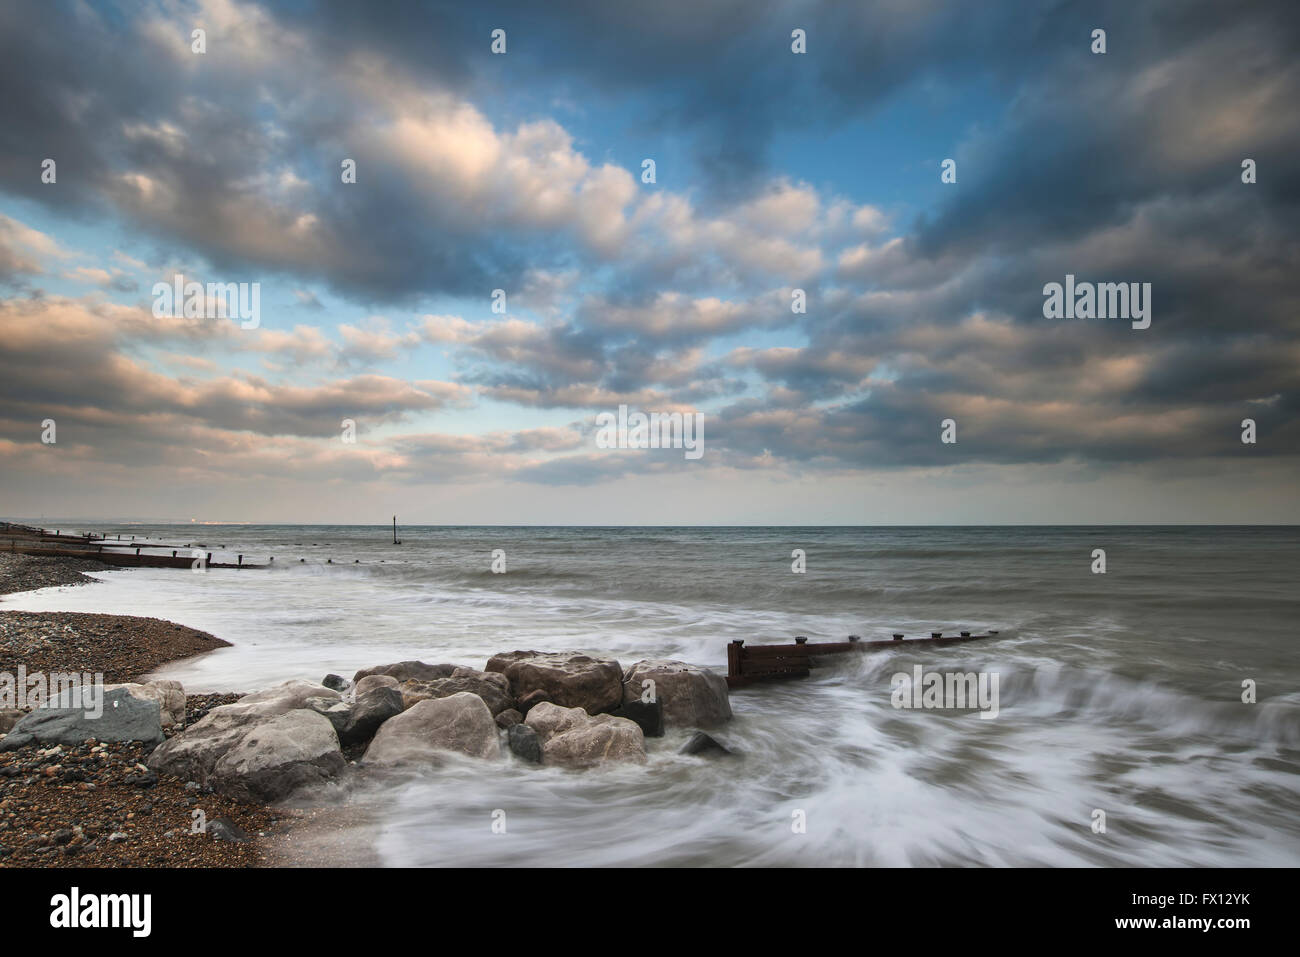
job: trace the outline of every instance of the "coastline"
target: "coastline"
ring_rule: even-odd
[[[32,744],[0,753],[0,867],[268,867],[276,858],[270,842],[283,846],[287,826],[315,813],[239,802],[166,773],[154,773],[144,765],[152,748],[140,743],[100,743],[91,739],[73,746]],[[102,674],[105,685],[136,682],[163,664],[231,645],[205,632],[160,619],[106,614],[7,611],[0,598],[0,674],[74,672]],[[39,557],[0,553],[0,596],[55,586],[95,584],[86,572],[117,569],[88,559]],[[214,707],[236,701],[238,694],[188,695],[183,722],[164,730],[169,736],[197,722]],[[201,810],[208,826],[204,833],[192,833],[195,810]],[[0,742],[16,714],[0,712]]]

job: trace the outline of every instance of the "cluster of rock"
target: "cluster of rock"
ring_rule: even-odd
[[[579,654],[518,651],[491,657],[484,670],[409,660],[357,672],[351,682],[332,674],[319,683],[290,681],[213,709],[199,721],[166,737],[162,729],[184,721],[185,693],[177,682],[159,682],[114,686],[105,695],[103,716],[90,718],[78,707],[41,708],[19,719],[0,742],[0,749],[42,744],[129,740],[157,744],[147,766],[246,801],[277,801],[301,787],[333,780],[348,764],[343,751],[359,756],[362,768],[437,763],[449,755],[491,761],[508,754],[525,763],[584,769],[611,762],[646,763],[646,737],[662,737],[666,728],[712,728],[732,718],[726,680],[711,671],[673,660],[644,660],[625,671],[617,661]],[[707,736],[698,732],[682,751],[693,754],[727,753]]]

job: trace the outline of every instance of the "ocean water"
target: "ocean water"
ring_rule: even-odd
[[[80,526],[89,530],[203,547],[219,559],[276,560],[270,570],[136,570],[98,574],[104,584],[9,595],[0,608],[104,612],[162,617],[211,632],[235,646],[160,670],[193,692],[258,689],[272,683],[413,658],[481,666],[492,653],[517,649],[574,650],[616,658],[626,667],[643,657],[675,657],[725,672],[728,641],[823,640],[999,628],[998,638],[956,647],[902,647],[841,658],[805,679],[733,691],[734,721],[716,734],[738,753],[723,761],[678,756],[685,732],[649,742],[649,765],[579,772],[452,760],[437,768],[393,774],[320,801],[348,800],[371,821],[346,835],[340,865],[371,855],[390,865],[870,865],[1297,866],[1300,854],[1300,530],[1292,527],[952,528],[602,528],[410,527],[395,547],[389,527],[251,526]],[[987,720],[971,709],[917,710],[894,708],[891,678],[919,666],[926,671],[997,675],[999,715]],[[792,573],[793,549],[806,552],[806,574]],[[1106,574],[1091,571],[1096,548],[1106,550]],[[490,571],[495,549],[505,551],[506,574]],[[1256,684],[1256,704],[1240,700],[1247,680]]]

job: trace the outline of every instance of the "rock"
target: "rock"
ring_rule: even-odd
[[[517,757],[526,762],[539,765],[542,761],[541,740],[536,731],[526,724],[516,724],[509,727],[507,733],[507,739],[509,750]]]
[[[369,675],[356,682],[353,692],[354,698],[377,688],[399,688],[401,683],[396,678],[389,675]]]
[[[450,664],[429,664],[418,661],[404,661],[396,663],[362,670],[355,673],[354,681],[358,682],[365,677],[375,675],[388,675],[400,682],[412,679],[429,680],[448,677],[456,670],[457,666]]]
[[[352,705],[345,701],[318,697],[308,698],[304,703],[306,709],[314,711],[327,718],[342,742],[342,734],[352,717]]]
[[[495,720],[498,727],[508,730],[509,728],[519,724],[523,721],[523,715],[517,710],[511,708],[501,712],[495,716]]]
[[[404,711],[403,692],[391,687],[376,687],[358,695],[350,710],[349,718],[340,736],[340,741],[345,747],[369,742],[384,722]]]
[[[323,686],[337,692],[342,693],[346,692],[351,686],[351,682],[340,676],[332,673],[325,676],[320,683]]]
[[[701,756],[718,755],[730,755],[732,752],[708,735],[702,732],[695,732],[678,753],[684,755],[697,755]]]
[[[550,702],[544,702],[531,709],[526,718],[526,724],[536,732],[541,740],[543,763],[580,768],[594,766],[612,761],[621,762],[646,763],[644,737],[639,727],[632,721],[607,714],[592,716],[580,708],[565,708]]]
[[[236,843],[242,843],[252,840],[251,835],[228,818],[220,817],[206,824],[205,833],[215,840]]]
[[[7,734],[12,728],[27,713],[17,709],[0,709],[0,734]]]
[[[664,733],[663,710],[662,702],[657,699],[652,702],[643,702],[639,698],[631,701],[625,701],[622,707],[610,713],[614,716],[631,720],[639,726],[646,737],[662,737]]]
[[[525,695],[519,699],[517,707],[521,714],[525,715],[534,707],[539,703],[550,701],[548,693],[540,688]]]
[[[492,672],[483,672],[468,668],[457,668],[452,674],[444,678],[427,680],[409,679],[401,684],[403,701],[408,708],[420,700],[444,697],[461,692],[469,692],[482,698],[494,716],[515,706],[515,700],[511,692],[510,684],[505,675]]]
[[[217,761],[211,775],[214,788],[237,799],[252,802],[271,802],[281,800],[302,786],[329,780],[345,766],[337,737],[330,723],[324,716],[308,709],[297,709],[259,722]]]
[[[497,726],[486,704],[476,695],[466,692],[459,692],[446,697],[426,699],[416,703],[409,709],[383,723],[365,754],[364,760],[366,764],[389,765],[416,761],[437,762],[439,752],[454,752],[478,758],[499,758],[501,753]]]
[[[170,773],[184,780],[206,784],[218,761],[260,723],[295,710],[310,709],[307,702],[319,699],[341,702],[339,694],[322,686],[300,681],[292,681],[244,697],[235,703],[214,708],[205,716],[158,747],[150,756],[148,766],[156,771]]]
[[[617,661],[570,653],[546,653],[531,651],[516,651],[493,656],[487,663],[486,671],[503,673],[508,678],[511,691],[516,698],[522,699],[536,691],[544,691],[551,702],[562,707],[581,708],[591,715],[616,709],[622,702],[622,669]]]
[[[146,769],[146,770],[134,772],[125,775],[123,779],[124,783],[133,786],[147,789],[156,785],[159,779],[157,774],[154,771]]]
[[[314,697],[332,698],[341,701],[341,694],[323,686],[300,680],[291,680],[264,690],[243,696],[235,704],[240,705],[256,705],[267,713],[281,714],[291,710],[303,709],[307,699]]]
[[[0,751],[14,750],[31,743],[78,745],[90,737],[103,742],[141,742],[152,746],[164,742],[159,707],[155,701],[136,698],[127,689],[119,688],[102,694],[102,714],[88,717],[85,699],[78,699],[75,707],[38,707],[17,721],[0,744]],[[77,696],[70,691],[59,699],[71,703]]]
[[[124,688],[135,698],[157,702],[160,710],[160,721],[163,728],[183,723],[186,715],[186,696],[181,683],[173,680],[160,680],[148,682],[105,685],[105,691]]]
[[[664,721],[667,726],[712,727],[729,721],[732,716],[726,679],[712,671],[675,660],[651,659],[638,662],[627,671],[623,683],[623,703],[640,700],[644,689],[642,681],[654,680],[655,697],[662,704]]]

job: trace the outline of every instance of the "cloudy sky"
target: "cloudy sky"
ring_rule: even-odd
[[[328,0],[87,3],[13,1],[0,6],[0,514],[116,519],[353,522],[646,524],[847,523],[1298,522],[1300,379],[1300,7],[1290,2],[785,2],[697,0],[367,4]],[[623,404],[635,410],[703,413],[704,455],[597,447],[595,418]],[[1043,318],[1043,286],[1078,281],[1151,283],[1151,328],[1120,320]],[[153,286],[180,273],[191,281],[260,283],[260,323],[155,315]],[[1256,420],[1257,442],[1241,442],[1244,418]],[[955,421],[957,442],[941,442],[942,420]],[[1242,183],[1242,160],[1255,160],[1256,183]],[[806,54],[791,51],[794,29],[806,31]],[[506,53],[491,52],[493,30],[505,30]]]

